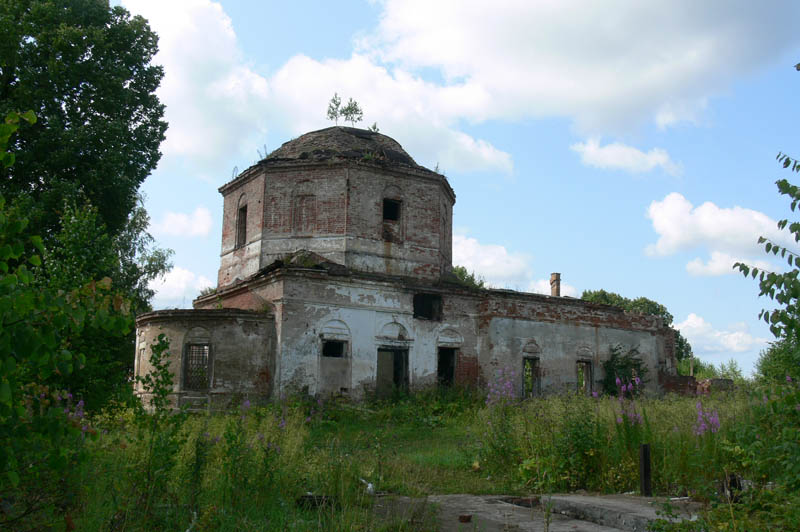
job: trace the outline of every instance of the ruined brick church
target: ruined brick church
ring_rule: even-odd
[[[176,404],[221,408],[237,398],[265,399],[296,391],[318,396],[343,395],[355,398],[434,386],[485,384],[500,367],[517,375],[516,390],[520,396],[575,390],[590,394],[602,378],[602,365],[614,344],[637,349],[650,374],[649,388],[657,393],[663,379],[675,374],[674,333],[655,316],[626,313],[616,308],[560,296],[558,273],[551,277],[551,296],[507,290],[481,289],[465,285],[452,274],[452,216],[456,195],[444,176],[417,164],[395,140],[376,132],[348,127],[332,127],[303,135],[287,143],[219,189],[224,199],[221,258],[216,291],[195,299],[192,309],[159,310],[138,316],[135,373],[142,376],[150,371],[148,347],[161,332],[169,338]]]

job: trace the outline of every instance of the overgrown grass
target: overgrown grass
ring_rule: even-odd
[[[76,494],[67,507],[51,507],[51,523],[64,522],[67,514],[77,530],[429,530],[434,527],[429,515],[388,519],[378,510],[375,493],[384,492],[418,497],[446,493],[537,493],[582,490],[612,493],[637,491],[639,444],[652,444],[654,492],[663,495],[687,495],[710,504],[701,521],[707,529],[775,529],[799,519],[796,466],[800,459],[798,389],[791,384],[754,394],[735,392],[699,398],[668,397],[661,399],[567,396],[534,399],[519,403],[509,396],[500,401],[467,391],[431,391],[386,402],[359,403],[297,399],[256,408],[245,403],[232,412],[167,417],[160,423],[177,425],[168,442],[153,447],[139,428],[152,417],[126,407],[92,417],[96,438],[83,441],[88,457],[70,476]],[[724,478],[743,479],[749,488],[741,493],[725,492]],[[159,468],[146,475],[148,460]],[[662,522],[660,530],[679,529]],[[173,454],[151,457],[152,452]]]

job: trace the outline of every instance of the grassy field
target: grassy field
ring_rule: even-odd
[[[509,397],[488,397],[465,391],[428,392],[385,402],[353,403],[296,399],[255,408],[246,401],[229,413],[148,415],[131,408],[119,408],[91,417],[91,428],[79,443],[84,457],[67,477],[20,487],[43,502],[38,510],[16,523],[16,529],[143,530],[430,530],[431,519],[384,520],[375,509],[373,492],[418,496],[449,493],[516,494],[580,491],[614,493],[638,489],[637,449],[642,442],[652,445],[654,491],[664,495],[685,495],[707,503],[706,530],[786,530],[799,523],[800,393],[792,383],[783,387],[697,398],[644,399],[635,396],[595,398],[571,395],[518,402]],[[749,490],[725,495],[724,478],[744,479]]]

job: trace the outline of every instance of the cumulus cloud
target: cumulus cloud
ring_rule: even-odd
[[[574,2],[531,2],[527,0],[505,0],[490,4],[476,0],[386,0],[379,28],[361,47],[386,61],[412,68],[438,68],[449,83],[463,83],[488,96],[465,114],[471,120],[482,120],[488,117],[565,116],[573,119],[582,131],[601,133],[652,120],[664,128],[680,121],[694,121],[709,95],[724,88],[735,76],[750,73],[795,47],[800,39],[791,21],[797,18],[800,5],[781,2],[777,19],[769,7],[744,0],[696,2],[691,0],[665,0],[636,3],[620,0],[599,3],[588,1],[577,7]]]
[[[660,148],[654,148],[645,153],[638,149],[618,142],[608,144],[601,146],[598,139],[590,139],[585,142],[573,144],[570,148],[580,154],[584,165],[605,169],[619,169],[634,173],[647,172],[659,167],[671,175],[678,175],[682,172],[680,166],[672,161],[668,153]]]
[[[530,257],[524,254],[509,252],[504,246],[495,244],[482,244],[477,239],[458,234],[453,234],[453,264],[463,266],[483,277],[491,287],[507,287],[523,289],[529,285],[531,272]]]
[[[696,258],[687,263],[686,268],[687,272],[695,276],[716,276],[734,273],[733,265],[738,262],[744,262],[751,266],[754,266],[760,269],[769,269],[772,267],[770,263],[762,260],[754,260],[751,258],[735,257],[729,254],[718,251],[712,251],[710,259],[704,263],[701,258]]]
[[[539,279],[531,282],[528,288],[528,291],[541,294],[550,295],[551,291],[550,280],[549,279]],[[572,297],[578,297],[578,290],[573,286],[563,282],[562,281],[560,290],[561,296]]]
[[[166,116],[169,126],[162,149],[165,156],[180,155],[202,164],[218,160],[222,154],[236,153],[246,139],[257,146],[256,139],[266,131],[266,110],[268,103],[269,83],[246,63],[238,46],[231,20],[224,12],[220,4],[207,0],[186,0],[165,2],[158,0],[123,0],[124,6],[132,12],[144,16],[159,36],[159,51],[153,62],[164,66],[165,75],[157,94],[166,107]]]
[[[166,212],[161,222],[152,225],[152,232],[157,235],[181,236],[186,237],[207,236],[211,230],[212,220],[210,211],[206,208],[201,206],[196,208],[193,212],[189,214],[172,212]]]
[[[504,246],[496,244],[484,244],[473,238],[457,232],[453,237],[453,264],[466,267],[468,271],[474,272],[484,279],[488,286],[495,288],[505,288],[549,295],[550,291],[549,279],[535,279],[532,264],[532,258],[527,254],[511,252]],[[561,282],[561,296],[576,297],[578,291],[574,286]]]
[[[701,248],[708,249],[710,259],[693,258],[687,265],[687,271],[694,275],[719,275],[734,272],[731,267],[736,261],[743,261],[762,268],[769,267],[769,263],[762,260],[762,247],[757,243],[759,236],[764,236],[780,244],[791,245],[785,234],[777,229],[776,222],[761,212],[737,206],[728,208],[719,207],[710,201],[696,207],[679,193],[671,193],[660,201],[653,201],[649,207],[647,213],[659,238],[656,242],[647,246],[644,251],[651,256],[667,256],[679,252]]]
[[[359,43],[349,58],[294,56],[274,72],[263,75],[242,54],[230,19],[219,3],[209,0],[122,0],[128,9],[147,18],[161,38],[156,62],[164,65],[166,74],[159,94],[166,106],[170,126],[164,146],[165,161],[178,154],[202,164],[222,158],[263,144],[268,126],[295,134],[327,126],[322,114],[333,91],[361,102],[367,124],[377,120],[382,130],[396,138],[424,164],[452,171],[487,170],[508,173],[514,171],[510,154],[463,131],[462,124],[556,116],[569,118],[587,135],[610,135],[650,120],[662,127],[697,119],[709,97],[726,87],[735,76],[744,76],[798,45],[800,37],[790,23],[800,14],[800,4],[781,4],[782,17],[774,18],[767,6],[743,0],[702,2],[665,0],[633,4],[619,0],[603,3],[587,2],[578,9],[571,3],[504,0],[498,5],[472,0],[385,0],[378,27]],[[611,144],[586,154],[587,160],[606,160],[615,151],[625,155],[627,168],[663,167],[668,172],[676,171],[667,154],[656,149],[645,152]],[[432,69],[442,75],[433,82],[422,76]]]
[[[323,117],[328,101],[334,92],[357,99],[365,111],[365,123],[377,121],[382,131],[397,139],[424,164],[431,166],[438,162],[442,167],[455,171],[489,170],[510,173],[513,168],[511,156],[483,140],[474,138],[459,130],[456,124],[466,111],[486,98],[478,88],[458,84],[442,86],[430,83],[399,68],[389,69],[362,54],[354,54],[348,59],[325,58],[317,60],[298,53],[271,75],[260,75],[243,57],[230,19],[219,4],[210,0],[184,0],[164,3],[158,0],[124,0],[125,7],[144,16],[159,35],[159,52],[153,61],[165,67],[165,76],[158,94],[167,107],[167,119],[170,124],[163,150],[166,156],[180,155],[202,163],[217,160],[246,146],[251,153],[262,144],[269,124],[297,134],[329,126]]]
[[[697,314],[690,313],[685,321],[675,324],[675,328],[679,330],[689,341],[694,351],[699,354],[742,353],[765,347],[768,339],[756,337],[749,333],[747,325],[743,323],[734,324],[726,330],[715,329],[710,323]]]
[[[192,300],[198,296],[200,291],[205,288],[215,286],[215,283],[203,275],[199,275],[187,269],[179,267],[175,267],[164,276],[150,281],[149,288],[156,292],[152,302],[154,309],[179,307],[177,308],[187,308],[191,306]]]

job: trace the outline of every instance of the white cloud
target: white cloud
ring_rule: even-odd
[[[477,239],[457,234],[453,234],[453,264],[463,266],[483,277],[491,287],[525,287],[529,286],[531,273],[530,258],[524,254],[510,252],[503,246],[495,244],[481,244]]]
[[[456,122],[470,107],[485,98],[480,92],[471,87],[460,85],[438,86],[399,69],[389,70],[363,55],[355,54],[347,60],[329,59],[320,61],[301,55],[295,56],[279,69],[271,79],[275,118],[296,134],[332,125],[324,120],[323,112],[331,95],[336,91],[344,98],[354,97],[365,111],[364,122],[368,124],[377,121],[381,131],[396,139],[421,164],[432,167],[437,163],[446,171],[463,171],[485,170],[509,173],[514,169],[511,156],[483,140],[473,138],[457,129]]]
[[[686,320],[674,325],[688,340],[697,354],[742,353],[765,347],[768,339],[756,337],[750,334],[747,325],[743,323],[734,324],[727,330],[718,330],[700,316],[690,312]]]
[[[540,279],[531,282],[528,288],[528,291],[541,294],[550,295],[551,293],[550,279]],[[572,297],[578,297],[578,290],[573,286],[562,282],[560,290],[561,296]]]
[[[751,258],[734,257],[726,253],[718,251],[712,251],[710,259],[704,263],[700,258],[696,258],[687,263],[686,268],[691,275],[698,276],[715,276],[734,273],[733,265],[738,262],[743,262],[760,269],[769,269],[773,266],[766,261],[758,260],[754,260]]]
[[[164,276],[150,282],[149,287],[156,292],[152,302],[154,309],[179,307],[177,308],[189,308],[193,299],[197,297],[202,289],[215,286],[214,282],[204,276],[196,274],[187,269],[179,267],[175,267]]]
[[[682,172],[680,166],[673,162],[668,153],[660,148],[654,148],[645,153],[633,147],[617,142],[600,146],[599,139],[590,139],[586,142],[573,144],[570,148],[580,154],[584,165],[605,169],[619,169],[634,173],[647,172],[659,167],[671,175],[678,175]]]
[[[377,121],[382,131],[397,139],[423,164],[432,166],[437,162],[445,169],[456,171],[489,170],[510,173],[513,167],[510,155],[479,139],[475,139],[456,128],[456,121],[486,97],[474,87],[454,85],[437,86],[400,69],[391,70],[363,55],[355,54],[348,59],[313,59],[303,55],[293,56],[271,76],[260,75],[242,56],[231,21],[219,4],[210,0],[188,0],[164,2],[160,0],[123,0],[128,9],[147,18],[160,39],[155,63],[164,65],[165,76],[158,94],[167,107],[167,121],[171,124],[163,148],[165,156],[184,156],[199,164],[217,161],[232,154],[248,153],[255,157],[255,149],[263,144],[269,123],[298,134],[328,126],[323,113],[333,92],[358,100],[365,112],[365,124]]]
[[[166,74],[159,92],[171,124],[163,147],[167,160],[182,155],[215,176],[221,171],[207,166],[235,154],[255,156],[255,147],[263,145],[268,125],[297,134],[326,126],[323,112],[333,91],[357,99],[365,110],[365,124],[377,121],[384,132],[398,139],[421,163],[451,171],[487,170],[512,173],[512,157],[501,149],[465,133],[460,124],[499,119],[513,120],[554,116],[572,119],[586,135],[609,135],[651,120],[663,128],[681,121],[695,121],[709,99],[736,78],[754,71],[797,45],[800,35],[792,28],[800,4],[781,4],[782,17],[774,18],[767,6],[750,2],[667,0],[631,4],[622,0],[576,6],[571,3],[503,0],[498,5],[472,0],[386,0],[378,27],[349,58],[312,58],[297,54],[270,75],[261,74],[243,55],[230,19],[219,3],[208,0],[122,0],[128,9],[147,18],[161,40],[155,62],[164,65]],[[645,153],[624,150],[634,167],[653,165],[674,171],[666,154],[653,149]],[[419,74],[432,68],[442,74],[442,80],[428,81]],[[607,154],[614,145],[597,148]]]
[[[152,229],[154,234],[189,237],[200,236],[207,236],[211,230],[212,222],[211,212],[206,208],[201,206],[197,208],[190,214],[170,212],[166,212],[163,219],[160,223],[153,224]]]
[[[474,272],[484,279],[488,286],[495,288],[505,288],[549,295],[551,293],[549,279],[535,279],[533,275],[532,258],[525,254],[512,252],[502,245],[494,244],[483,244],[476,239],[456,232],[453,236],[453,264],[466,267],[468,271]],[[576,297],[578,292],[574,286],[561,282],[561,296]]]
[[[680,193],[671,193],[661,201],[653,201],[648,209],[647,215],[659,237],[656,242],[647,246],[644,251],[651,256],[666,256],[681,252],[705,247],[711,256],[705,263],[701,258],[692,259],[686,266],[689,273],[695,275],[718,275],[735,272],[731,268],[734,262],[743,261],[761,268],[770,268],[770,263],[763,261],[763,247],[757,243],[759,236],[764,236],[780,244],[791,245],[785,234],[777,229],[776,222],[761,212],[737,206],[729,208],[720,207],[709,201],[695,207]]]
[[[448,83],[461,83],[486,96],[464,115],[470,119],[564,116],[574,119],[580,129],[592,133],[604,133],[651,119],[663,127],[685,120],[694,121],[710,96],[723,89],[733,78],[748,74],[795,48],[800,38],[793,26],[800,4],[783,2],[776,6],[782,16],[775,18],[774,10],[762,3],[722,0],[699,2],[691,0],[664,0],[633,3],[623,0],[600,2],[532,2],[528,0],[504,0],[490,4],[477,0],[386,0],[378,31],[360,44],[365,51],[408,68],[439,68]]]
[[[165,156],[182,155],[200,164],[218,161],[221,155],[235,153],[241,148],[243,141],[250,141],[248,148],[257,146],[257,140],[266,130],[266,107],[268,102],[269,86],[267,80],[254,71],[244,60],[238,46],[231,21],[218,3],[207,0],[186,0],[165,2],[160,0],[123,0],[124,6],[132,12],[144,16],[159,36],[159,51],[152,62],[165,66],[165,75],[157,95],[166,106],[166,119],[170,124],[162,147]]]

